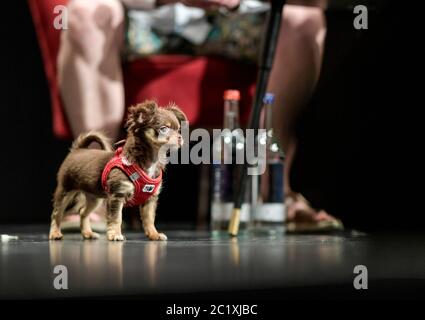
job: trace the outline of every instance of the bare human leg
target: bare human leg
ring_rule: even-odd
[[[71,0],[68,5],[69,29],[62,32],[57,63],[59,84],[66,114],[74,137],[89,130],[103,130],[111,139],[117,140],[125,110],[124,101],[124,91],[120,57],[120,53],[123,41],[124,23],[124,14],[122,5],[119,0]],[[96,220],[98,225],[103,225],[105,207],[100,207],[97,212],[85,212],[80,218],[82,228],[88,224],[90,218]],[[78,223],[78,214],[72,214],[65,215],[64,219],[69,226]],[[89,229],[82,230],[83,236],[90,239],[93,234]]]
[[[268,86],[268,91],[275,93],[274,128],[275,134],[279,139],[286,154],[285,163],[284,188],[287,201],[287,220],[315,221],[315,222],[334,218],[323,211],[317,212],[302,195],[296,194],[291,187],[289,176],[297,145],[297,141],[294,130],[295,124],[302,110],[312,93],[319,77],[323,55],[326,24],[324,14],[321,8],[290,5],[285,5],[280,35],[277,45],[275,59]]]
[[[120,50],[122,45],[124,16],[122,5],[118,0],[73,0],[68,4],[69,14],[69,29],[62,32],[58,60],[59,85],[66,113],[74,136],[89,130],[102,130],[113,139],[117,139],[124,112],[124,92],[120,56]]]

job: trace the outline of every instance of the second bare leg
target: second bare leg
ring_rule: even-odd
[[[323,56],[326,27],[325,17],[322,9],[315,7],[309,7],[290,5],[285,5],[282,24],[273,67],[268,87],[269,92],[275,93],[276,99],[273,121],[274,132],[281,142],[286,155],[284,170],[284,187],[287,203],[287,220],[315,221],[332,219],[332,217],[323,212],[319,214],[302,195],[297,194],[292,190],[290,182],[290,173],[298,142],[296,138],[295,129],[298,118],[306,105],[315,87],[319,77]]]
[[[124,114],[124,92],[120,56],[120,52],[123,40],[123,34],[124,14],[122,4],[117,0],[73,0],[68,4],[69,14],[69,30],[62,31],[58,60],[58,68],[59,84],[65,110],[74,136],[89,130],[104,130],[113,140],[118,137],[119,130]]]

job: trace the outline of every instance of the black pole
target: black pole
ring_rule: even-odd
[[[248,129],[249,128],[255,130],[255,137],[258,130],[263,98],[266,92],[270,71],[272,67],[279,33],[282,14],[282,10],[286,0],[271,0],[271,9],[268,16],[268,19],[264,41],[262,47],[261,58],[259,66],[259,73],[257,81],[255,98],[253,102]],[[233,236],[237,236],[239,228],[240,218],[240,212],[244,197],[246,187],[248,163],[244,161],[234,197],[234,207],[228,229],[229,234]]]

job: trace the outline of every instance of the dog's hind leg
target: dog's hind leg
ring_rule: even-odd
[[[49,235],[49,240],[62,240],[63,236],[60,229],[60,225],[62,220],[63,214],[65,210],[69,204],[74,198],[76,194],[76,191],[66,192],[62,191],[62,189],[58,188],[55,193],[54,197],[53,206],[53,211],[51,217],[51,223]]]
[[[80,211],[80,223],[81,233],[84,239],[97,239],[100,235],[94,232],[93,232],[91,228],[89,214],[94,211],[99,207],[102,202],[102,199],[100,199],[94,196],[89,194],[85,194],[85,205]]]
[[[63,235],[60,230],[60,224],[62,217],[59,213],[59,208],[54,207],[51,217],[51,222],[49,236],[49,240],[61,240],[63,237]]]

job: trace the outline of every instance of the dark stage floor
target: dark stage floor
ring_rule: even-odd
[[[0,298],[91,297],[161,297],[186,296],[196,298],[215,296],[224,298],[238,295],[254,299],[277,298],[323,298],[328,297],[345,298],[386,297],[403,298],[414,297],[421,298],[425,297],[425,235],[366,235],[358,233],[344,233],[332,235],[246,235],[232,240],[225,236],[215,236],[208,232],[184,231],[168,231],[169,242],[148,242],[141,233],[126,233],[127,241],[123,243],[108,243],[103,235],[98,241],[82,241],[79,235],[65,234],[65,241],[50,243],[47,239],[47,228],[34,226],[16,227],[0,226],[0,234],[19,235],[19,240],[0,243]],[[352,283],[356,275],[353,271],[356,265],[365,265],[368,271],[368,290],[355,290]],[[68,290],[56,290],[53,284],[55,276],[53,270],[55,265],[65,265],[68,271]]]

